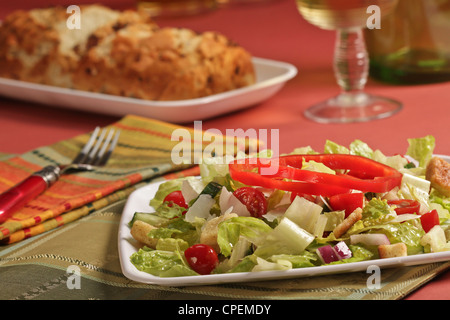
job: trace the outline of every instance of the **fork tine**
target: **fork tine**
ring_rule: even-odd
[[[102,147],[101,147],[96,156],[93,162],[94,165],[98,164],[103,157],[108,146],[111,140],[114,133],[114,129],[111,129],[108,134],[108,135],[103,143]]]
[[[100,132],[100,127],[96,127],[90,138],[79,153],[74,159],[72,162],[72,164],[78,164],[83,162],[85,158],[88,154],[97,137],[99,130]]]
[[[90,151],[87,159],[85,159],[84,163],[87,164],[92,164],[96,156],[97,152],[102,144],[103,142],[104,137],[107,131],[107,129],[103,129],[101,132],[99,137],[98,137],[97,141],[93,147]]]
[[[116,146],[117,145],[120,134],[120,130],[117,130],[116,134],[115,134],[114,138],[111,143],[109,148],[105,154],[104,155],[102,154],[97,160],[95,164],[96,165],[101,166],[105,165],[112,153]],[[103,150],[103,153],[106,149],[107,144],[105,142],[104,148],[105,146],[105,150]],[[113,130],[111,129],[110,134],[112,137],[112,134]]]
[[[101,166],[105,165],[116,146],[120,135],[120,130],[117,130],[115,135],[113,139],[114,129],[110,128],[108,135],[106,135],[108,129],[104,129],[100,132],[100,127],[96,127],[90,138],[79,153],[72,162],[72,164],[83,165],[94,165]],[[109,149],[107,149],[109,145]]]

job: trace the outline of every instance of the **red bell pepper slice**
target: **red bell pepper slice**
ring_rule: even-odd
[[[370,159],[361,156],[337,154],[317,154],[315,155],[291,155],[270,159],[266,159],[262,162],[260,158],[251,158],[235,160],[229,164],[230,175],[233,179],[248,185],[277,189],[314,195],[330,196],[338,194],[348,193],[353,189],[365,192],[384,193],[401,184],[402,174],[395,169]],[[320,162],[332,169],[341,172],[337,175],[300,169],[304,160]],[[273,168],[274,165],[277,170],[272,174],[262,174],[263,169]]]
[[[332,196],[328,199],[330,205],[333,210],[338,211],[345,210],[345,217],[351,214],[355,209],[363,207],[365,198],[362,192],[352,193],[340,194]]]
[[[440,224],[439,217],[437,210],[433,210],[424,214],[420,217],[421,223],[424,230],[426,232],[430,231],[435,225],[439,225]]]
[[[390,205],[394,205],[396,206],[395,211],[397,214],[410,214],[419,213],[420,209],[420,204],[418,201],[409,199],[402,199],[398,200],[389,200],[386,202]]]

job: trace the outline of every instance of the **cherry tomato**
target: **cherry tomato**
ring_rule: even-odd
[[[243,203],[247,208],[251,216],[259,218],[267,212],[267,201],[263,193],[255,188],[249,187],[241,187],[233,192],[233,195]]]
[[[386,202],[390,205],[394,205],[396,206],[395,211],[397,214],[408,214],[419,213],[420,208],[420,204],[418,201],[409,199],[402,199],[398,200],[389,200]]]
[[[190,267],[196,272],[202,275],[210,274],[218,264],[218,258],[217,254],[213,248],[207,245],[203,244],[197,244],[192,246],[185,250],[184,254]]]
[[[188,208],[188,206],[186,203],[181,191],[174,191],[170,193],[164,198],[164,202],[169,202],[168,206],[172,206],[172,204],[175,204],[181,207]]]
[[[340,210],[345,210],[345,217],[351,214],[354,210],[358,208],[362,208],[364,204],[364,194],[359,192],[357,193],[350,193],[334,195],[329,198],[329,203],[332,209],[337,211]]]
[[[440,223],[439,216],[437,210],[433,210],[424,214],[420,217],[421,223],[424,230],[426,232],[430,231],[435,225],[439,225]]]

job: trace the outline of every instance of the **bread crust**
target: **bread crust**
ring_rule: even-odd
[[[157,238],[150,238],[148,235],[150,231],[157,229],[157,228],[143,221],[138,220],[133,223],[133,224],[130,230],[130,233],[134,239],[143,244],[149,247],[149,248],[156,249],[157,244],[159,239]]]
[[[405,244],[401,242],[398,243],[386,245],[379,245],[378,248],[378,252],[381,259],[396,257],[400,257],[407,256],[407,248],[406,244]]]
[[[334,228],[333,233],[336,238],[339,238],[344,234],[358,221],[362,219],[362,210],[361,208],[357,208],[346,218],[338,225]]]
[[[133,11],[116,11],[100,5],[81,5],[81,30],[69,29],[66,25],[67,15],[65,7],[55,7],[25,11],[17,11],[8,16],[0,27],[0,77],[74,89],[149,100],[177,100],[198,98],[247,86],[255,83],[256,79],[250,53],[243,48],[217,32],[209,32],[197,33],[191,30],[182,28],[161,28],[145,14]]]
[[[442,194],[446,196],[450,196],[450,164],[444,160],[438,157],[433,157],[429,162],[426,169],[426,179],[430,181],[431,186],[437,190]]]

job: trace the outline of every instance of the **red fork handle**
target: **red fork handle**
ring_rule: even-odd
[[[27,178],[19,184],[13,187],[0,195],[0,224],[1,224],[11,217],[14,213],[23,207],[27,203],[38,196],[55,182],[59,176],[59,168],[54,166],[48,166],[46,167]]]

